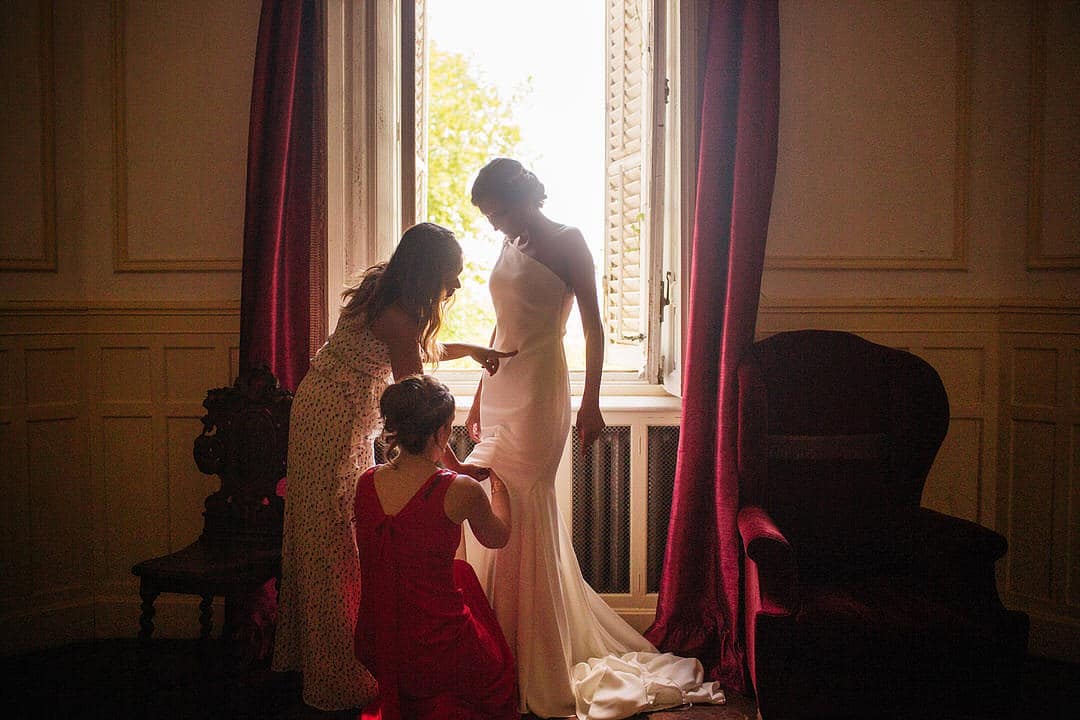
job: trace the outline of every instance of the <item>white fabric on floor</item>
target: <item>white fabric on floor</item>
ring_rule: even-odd
[[[704,682],[703,667],[697,659],[679,657],[669,653],[634,652],[620,656],[608,656],[579,663],[574,667],[572,684],[576,700],[576,710],[579,720],[617,720],[630,717],[638,713],[660,710],[690,704],[724,704],[727,698],[717,682]]]

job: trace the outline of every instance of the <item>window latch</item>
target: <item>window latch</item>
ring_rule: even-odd
[[[671,287],[675,280],[673,271],[669,270],[665,272],[665,277],[661,284],[661,297],[660,299],[661,311],[670,304],[670,297]]]

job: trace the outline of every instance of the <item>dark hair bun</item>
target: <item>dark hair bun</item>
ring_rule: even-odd
[[[387,457],[393,460],[402,450],[416,455],[423,451],[432,437],[452,419],[455,408],[455,399],[447,386],[434,377],[427,375],[412,375],[386,388],[380,399],[380,410],[384,424],[382,439]]]
[[[538,208],[542,207],[546,196],[545,187],[534,173],[526,169],[519,161],[508,158],[495,158],[485,165],[479,172],[471,190],[471,200],[474,205],[490,199],[515,207],[525,206]]]

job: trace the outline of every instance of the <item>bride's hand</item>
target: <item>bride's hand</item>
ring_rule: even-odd
[[[518,351],[501,351],[490,348],[479,346],[475,346],[470,352],[470,356],[486,370],[490,375],[494,375],[498,371],[501,359],[515,356]]]
[[[599,437],[606,424],[598,407],[588,407],[582,406],[578,412],[576,425],[579,436],[581,453],[586,456],[591,453],[593,444]]]
[[[481,426],[479,402],[474,402],[470,408],[465,424],[469,436],[475,443],[480,441]]]

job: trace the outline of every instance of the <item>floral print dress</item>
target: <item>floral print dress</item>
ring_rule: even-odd
[[[334,333],[317,354],[295,394],[291,414],[282,558],[282,577],[272,669],[302,672],[304,703],[325,711],[362,707],[377,696],[376,681],[354,655],[353,634],[360,598],[360,571],[353,527],[353,509],[358,478],[374,463],[373,442],[381,430],[379,398],[392,379],[388,348],[374,336],[361,313],[342,315]]]

